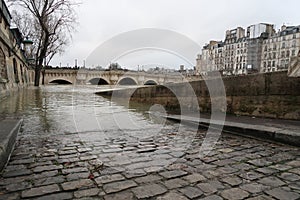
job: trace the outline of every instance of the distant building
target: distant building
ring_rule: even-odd
[[[263,41],[262,54],[261,61],[262,59],[261,68],[261,72],[268,72],[282,70],[287,70],[289,65],[291,61],[291,58],[296,56],[300,49],[300,26],[287,26],[283,25],[279,31],[275,34],[274,34]]]
[[[240,27],[230,30],[226,30],[225,41],[211,41],[202,48],[202,53],[197,56],[196,74],[207,74],[215,71],[219,71],[224,75],[235,75],[262,72],[267,72],[283,70],[287,70],[292,57],[298,53],[300,49],[300,26],[283,26],[277,33],[274,29],[274,25],[263,23],[250,25],[246,30]]]

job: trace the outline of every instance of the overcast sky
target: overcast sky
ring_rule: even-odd
[[[82,4],[77,8],[79,25],[76,33],[74,33],[72,42],[67,48],[65,53],[61,56],[56,56],[51,63],[54,66],[68,66],[74,66],[75,59],[78,59],[78,64],[83,66],[83,61],[100,45],[114,36],[125,32],[143,28],[153,28],[166,29],[177,32],[186,36],[194,41],[201,47],[210,40],[224,40],[225,31],[240,26],[244,28],[252,24],[256,24],[261,22],[275,24],[277,30],[284,23],[288,25],[300,25],[300,14],[299,10],[300,0],[197,0],[82,0]],[[129,68],[135,68],[136,62],[131,64],[131,62],[119,60],[118,62]],[[174,68],[178,68],[180,64],[186,64],[174,59]],[[139,60],[140,64],[150,63],[150,60],[145,61]],[[159,63],[154,58],[152,63]],[[167,56],[163,59],[172,59]]]

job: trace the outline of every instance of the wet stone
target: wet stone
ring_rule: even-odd
[[[138,183],[143,183],[154,182],[162,179],[163,178],[157,175],[148,175],[146,176],[137,178],[134,180]]]
[[[152,184],[148,185],[143,185],[132,189],[133,192],[138,199],[147,198],[153,197],[164,193],[167,192],[167,189],[164,187],[158,184]]]
[[[85,161],[97,159],[97,156],[95,155],[90,155],[88,156],[84,156],[80,157],[80,159],[81,161]]]
[[[187,200],[189,199],[184,196],[175,192],[170,192],[168,193],[163,196],[158,197],[157,200]]]
[[[111,149],[103,149],[101,150],[105,153],[116,153],[121,152],[124,150],[120,148],[113,148]]]
[[[150,167],[142,169],[146,171],[144,172],[151,173],[160,171],[164,168],[161,167],[155,166],[157,167]]]
[[[201,198],[201,200],[223,200],[223,198],[217,195],[210,195],[212,196],[208,196],[204,198]]]
[[[123,180],[126,178],[120,174],[113,174],[111,175],[107,175],[101,176],[95,179],[95,180],[99,186],[100,185],[101,185],[106,183],[118,181]]]
[[[197,184],[197,186],[198,187],[205,193],[210,194],[214,193],[218,191],[217,188],[213,187],[211,184],[207,183],[201,183]]]
[[[75,150],[68,150],[64,151],[60,151],[59,150],[58,155],[66,155],[75,154],[78,152]]]
[[[89,189],[76,191],[75,190],[74,195],[76,198],[89,197],[98,195],[98,194],[100,190],[97,188],[93,188]]]
[[[0,194],[0,199],[3,200],[13,200],[20,199],[20,197],[19,193],[11,193],[7,194]]]
[[[20,169],[22,170],[12,171],[4,172],[3,177],[5,178],[12,177],[23,176],[32,174],[31,170],[24,169]]]
[[[78,150],[77,148],[78,152],[83,153],[88,152],[93,150],[90,148],[78,148]]]
[[[62,184],[61,185],[64,190],[73,190],[81,188],[85,188],[93,186],[93,181],[89,179],[82,179],[80,180],[68,182],[66,182]]]
[[[66,177],[67,180],[70,181],[81,179],[87,179],[89,177],[90,173],[88,172],[83,172],[81,173],[76,173],[68,174]]]
[[[250,172],[245,172],[241,174],[239,174],[240,177],[251,181],[258,179],[264,176],[263,174],[252,171],[248,171]]]
[[[122,200],[120,199],[129,200],[133,200],[135,199],[133,194],[130,192],[121,192],[119,193],[107,195],[104,196],[104,199],[107,200]]]
[[[64,167],[61,165],[50,165],[48,166],[40,166],[33,168],[33,171],[36,173],[45,171],[49,171],[61,169]]]
[[[197,173],[193,173],[195,174],[192,174],[184,177],[182,178],[190,183],[195,183],[201,181],[205,181],[206,179],[205,177]]]
[[[231,188],[233,189],[223,190],[225,191],[221,192],[221,196],[226,199],[231,200],[240,200],[245,198],[249,196],[249,193],[241,189],[237,188]]]
[[[247,163],[254,165],[258,167],[264,167],[272,164],[273,163],[264,159],[256,159],[254,160],[247,161]]]
[[[199,197],[204,194],[203,193],[200,189],[199,189],[195,187],[189,187],[191,186],[178,190],[183,194],[187,196],[187,197],[191,199]]]
[[[291,161],[287,163],[286,164],[293,167],[300,167],[300,160],[293,160],[295,161]]]
[[[149,147],[151,148],[145,148],[139,149],[138,148],[137,153],[143,153],[152,152],[156,151],[156,148],[153,148]]]
[[[285,183],[279,179],[273,176],[269,176],[271,177],[267,177],[260,180],[258,182],[268,186],[278,187],[284,185],[285,185]]]
[[[202,183],[197,184],[197,188],[198,187],[204,192],[208,194],[211,194],[216,192],[220,190],[225,188],[222,183],[221,183],[218,181],[208,181],[210,182]]]
[[[28,168],[33,168],[39,166],[45,166],[54,164],[50,161],[47,161],[43,162],[37,162],[30,164]]]
[[[6,190],[10,192],[18,191],[30,188],[32,187],[32,184],[29,182],[22,182],[18,183],[12,184],[6,186]]]
[[[62,200],[73,199],[73,194],[71,193],[61,192],[63,193],[58,193],[47,195],[40,197],[34,199],[36,200],[55,200],[53,199]]]
[[[273,165],[269,167],[280,171],[284,171],[288,170],[292,168],[292,166],[285,165],[279,164],[275,164],[277,165]]]
[[[99,171],[100,174],[103,175],[108,175],[112,174],[121,173],[125,171],[125,169],[121,167],[108,167],[110,168],[106,168],[104,169]]]
[[[297,175],[292,173],[282,173],[279,177],[284,180],[295,182],[293,181],[299,181],[300,180],[300,176]]]
[[[80,161],[79,160],[79,158],[77,157],[73,157],[75,158],[70,158],[58,159],[57,162],[61,164],[66,163],[72,163]]]
[[[240,188],[251,193],[259,193],[265,191],[267,189],[269,189],[269,187],[258,183],[248,183],[250,184],[241,185]]]
[[[88,169],[85,167],[77,167],[75,168],[63,169],[62,172],[64,174],[69,174],[83,172],[88,172]]]
[[[237,161],[230,159],[224,159],[226,160],[221,160],[213,162],[212,164],[220,166],[223,166],[235,163]]]
[[[34,185],[37,186],[39,186],[48,185],[56,183],[56,184],[61,183],[65,181],[65,178],[62,176],[58,176],[54,177],[51,177],[40,179],[34,181]]]
[[[41,187],[33,188],[29,190],[26,190],[21,193],[22,198],[26,198],[40,196],[47,194],[49,194],[60,191],[59,186],[56,184],[52,185],[44,186]]]
[[[265,192],[268,194],[278,199],[282,199],[295,200],[300,198],[300,194],[293,192],[284,190],[280,188],[276,188],[268,191]]]
[[[15,164],[17,165],[22,164],[27,164],[34,163],[35,162],[34,158],[31,158],[27,159],[13,160],[10,164],[16,165]]]
[[[138,170],[126,171],[124,174],[124,176],[127,178],[133,178],[143,176],[147,174],[143,169],[136,169]]]
[[[164,182],[164,185],[169,189],[171,189],[183,187],[188,185],[189,184],[188,182],[183,180],[184,179],[176,178],[174,179],[170,179]]]
[[[183,176],[187,174],[187,172],[180,170],[174,170],[172,171],[168,171],[160,173],[160,175],[168,179],[172,178],[179,177]]]
[[[137,185],[134,181],[130,180],[126,180],[124,181],[109,183],[104,185],[103,188],[106,193],[112,193],[117,192],[130,188],[137,186]]]
[[[264,174],[269,175],[273,174],[278,172],[279,171],[268,167],[262,167],[264,168],[260,168],[254,169],[257,171]]]
[[[238,177],[234,177],[230,176],[231,177],[227,177],[223,179],[223,181],[232,186],[236,186],[242,183],[242,179]]]

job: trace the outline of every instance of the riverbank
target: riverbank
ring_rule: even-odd
[[[1,126],[0,133],[0,172],[4,168],[9,159],[12,152],[14,148],[17,136],[20,130],[23,119],[13,118],[0,118],[0,128]]]
[[[258,118],[243,116],[226,115],[225,121],[215,120],[210,119],[210,115],[201,114],[200,113],[201,117],[193,116],[192,114],[189,116],[172,115],[163,116],[170,120],[177,121],[206,129],[209,128],[221,130],[222,132],[244,136],[249,137],[259,138],[264,140],[268,140],[292,145],[300,147],[300,121],[292,120],[285,120],[265,118]]]

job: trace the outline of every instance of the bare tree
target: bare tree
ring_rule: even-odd
[[[12,7],[21,8],[14,12],[15,22],[24,36],[33,39],[34,43],[33,51],[35,62],[35,80],[34,85],[39,86],[41,70],[42,70],[45,59],[49,62],[55,54],[63,52],[64,48],[70,41],[72,33],[75,29],[76,21],[74,6],[79,4],[73,0],[8,0],[8,1]]]

